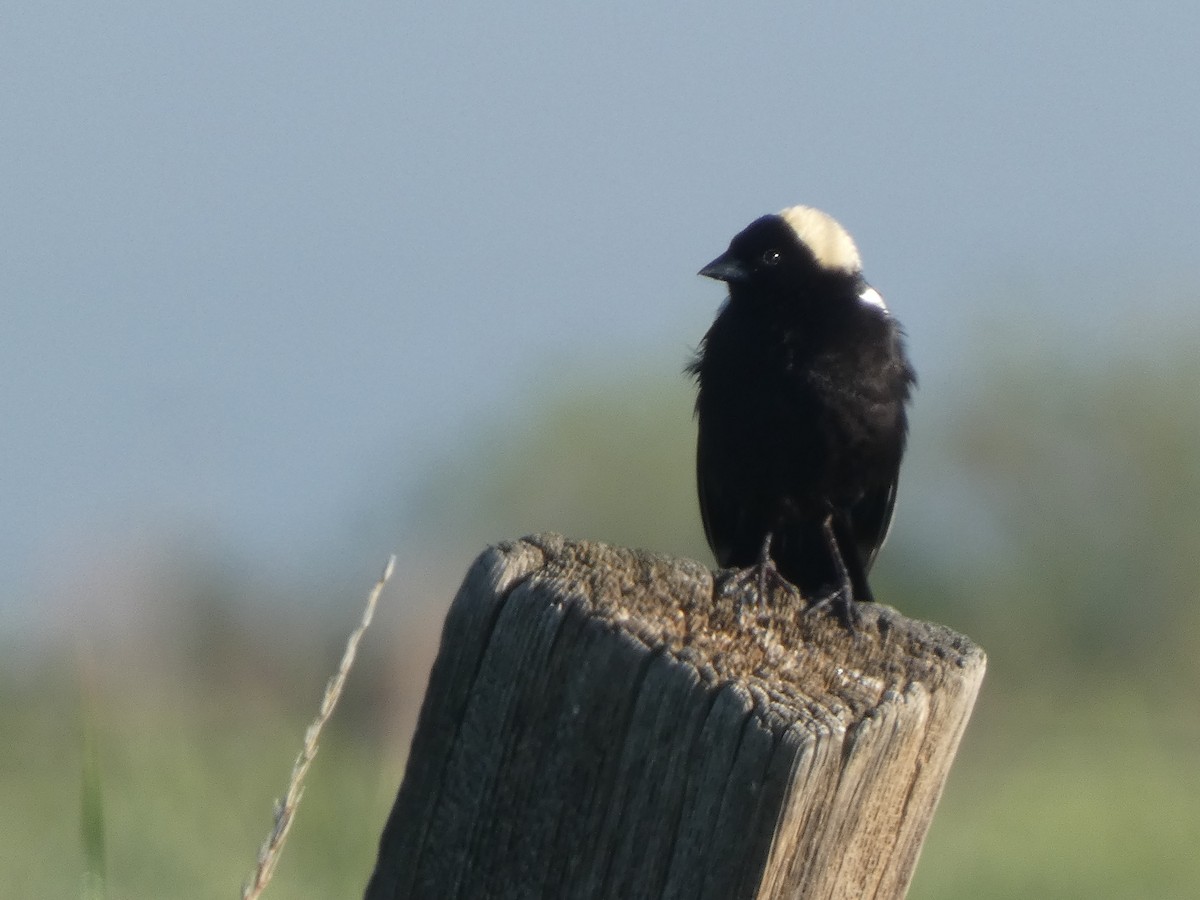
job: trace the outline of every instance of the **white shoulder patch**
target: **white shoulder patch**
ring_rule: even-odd
[[[839,223],[826,213],[811,207],[799,205],[782,210],[779,215],[792,229],[800,240],[809,248],[818,264],[825,269],[846,271],[852,273],[861,271],[861,260],[857,249],[851,237]]]
[[[881,294],[876,289],[868,286],[863,292],[859,294],[859,298],[862,303],[875,307],[886,313],[888,309]]]

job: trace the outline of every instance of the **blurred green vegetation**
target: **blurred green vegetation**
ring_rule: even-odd
[[[288,773],[337,652],[309,656],[307,677],[271,678],[244,683],[185,672],[94,673],[104,686],[90,692],[86,738],[78,682],[61,677],[65,668],[48,661],[45,670],[6,679],[0,714],[0,792],[6,809],[0,820],[0,897],[206,898],[237,895],[270,828],[273,800],[284,793]],[[360,895],[373,861],[375,844],[402,772],[402,757],[378,729],[369,728],[352,710],[362,702],[362,683],[345,724],[326,733],[279,871],[267,897],[324,898]],[[102,827],[104,860],[97,862],[95,837],[79,839],[80,830],[91,833]],[[86,773],[85,815],[80,814],[80,772]],[[222,648],[214,648],[213,669],[220,669]],[[95,818],[102,798],[103,822]]]
[[[437,541],[451,540],[474,550],[499,539],[546,531],[702,558],[708,554],[696,504],[694,482],[694,387],[682,373],[682,361],[676,371],[644,371],[586,382],[532,386],[532,402],[526,397],[515,417],[486,422],[438,462],[416,494],[404,500],[413,522]]]
[[[1200,365],[1189,334],[1157,342],[1154,354],[1062,359],[1034,346],[975,369],[975,381],[923,384],[896,529],[874,575],[880,598],[914,616],[939,620],[975,638],[990,654],[987,680],[919,866],[911,897],[1194,897],[1200,875],[1200,521]],[[83,667],[66,654],[0,677],[0,791],[6,810],[0,821],[0,896],[81,897],[90,871],[102,873],[107,897],[234,897],[269,827],[271,811],[345,635],[324,616],[309,624],[252,617],[240,601],[248,585],[201,577],[179,616],[100,648]],[[634,372],[582,384],[560,384],[520,398],[521,417],[484,422],[441,460],[402,506],[411,530],[399,571],[433,607],[415,601],[381,616],[318,755],[296,824],[268,898],[359,896],[402,770],[412,709],[419,701],[444,607],[468,558],[490,541],[546,529],[710,560],[698,523],[692,480],[691,388],[677,372]]]

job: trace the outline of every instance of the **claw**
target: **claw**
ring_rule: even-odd
[[[773,593],[787,583],[776,567],[773,561],[769,559],[754,564],[738,571],[731,577],[731,583],[739,588],[744,588],[748,585],[753,585],[753,590],[760,606],[766,608],[769,593]],[[774,589],[769,592],[768,588],[769,583]]]
[[[768,582],[772,582],[776,589],[787,584],[786,580],[780,573],[770,555],[770,550],[773,534],[768,533],[763,542],[757,562],[753,565],[739,571],[733,578],[734,583],[740,587],[745,585],[753,579],[755,585],[758,604],[763,607],[767,606]]]
[[[823,612],[833,609],[842,623],[852,635],[857,633],[862,617],[862,613],[850,592],[843,586],[808,604],[803,613],[807,616]]]

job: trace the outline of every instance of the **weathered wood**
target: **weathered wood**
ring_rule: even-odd
[[[853,636],[833,616],[802,614],[802,599],[784,586],[760,604],[750,587],[692,562],[544,534],[488,550],[474,563],[449,611],[403,783],[381,839],[378,862],[366,892],[367,900],[474,898],[902,898],[986,667],[982,650],[945,628],[904,618],[887,607],[867,605]]]

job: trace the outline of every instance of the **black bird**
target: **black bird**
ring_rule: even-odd
[[[866,577],[889,531],[907,433],[906,405],[917,380],[905,352],[902,330],[878,293],[864,281],[859,253],[849,234],[830,216],[811,207],[797,206],[757,219],[733,239],[727,251],[699,271],[701,275],[727,282],[730,293],[689,367],[699,386],[696,407],[699,422],[697,476],[701,512],[709,545],[721,567],[757,567],[760,598],[768,576],[781,576],[798,588],[812,607],[837,603],[848,625],[854,626],[853,602],[874,600]]]

